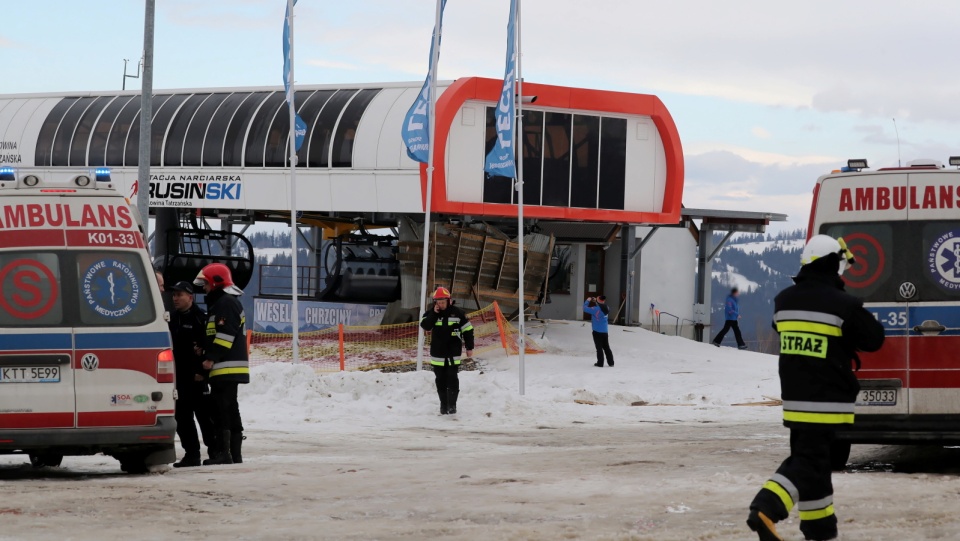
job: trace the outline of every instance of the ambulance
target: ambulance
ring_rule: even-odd
[[[159,287],[144,245],[138,214],[115,188],[108,169],[78,170],[0,167],[0,454],[26,453],[34,466],[59,466],[64,456],[102,453],[118,459],[123,472],[144,473],[152,466],[174,462],[174,367],[169,330]]]
[[[819,178],[815,187],[808,232],[843,238],[857,261],[843,276],[848,292],[864,300],[864,305],[886,329],[886,343],[877,353],[860,353],[861,367],[857,374],[861,385],[854,424],[838,433],[839,445],[834,466],[846,461],[850,443],[935,444],[960,443],[960,157],[949,158],[949,169],[936,160],[916,160],[902,167],[867,170],[867,160],[850,160],[845,168]]]

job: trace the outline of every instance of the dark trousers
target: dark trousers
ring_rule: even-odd
[[[592,334],[596,350],[598,365],[603,365],[604,361],[604,355],[606,355],[607,364],[610,366],[614,366],[614,359],[612,351],[609,344],[609,334],[595,331]]]
[[[243,428],[239,410],[238,399],[238,382],[217,382],[214,377],[211,381],[211,397],[214,404],[213,418],[215,430],[219,433],[228,430],[237,433],[242,432]]]
[[[199,424],[203,443],[209,450],[214,446],[214,427],[209,394],[205,395],[203,386],[192,382],[177,386],[178,396],[176,403],[175,417],[177,424],[176,431],[186,455],[200,456],[200,441],[195,424]]]
[[[774,476],[767,482],[754,499],[750,507],[761,511],[774,521],[785,520],[794,504],[798,507],[801,521],[800,528],[806,538],[815,540],[832,539],[837,534],[837,519],[834,513],[830,455],[831,444],[834,437],[833,431],[828,429],[804,429],[792,428],[790,440],[791,454],[781,465]]]
[[[723,328],[722,329],[713,341],[716,344],[720,344],[727,332],[731,329],[733,330],[738,346],[746,346],[742,336],[737,320],[726,320]]]
[[[459,366],[451,363],[444,366],[433,365],[433,369],[435,374],[436,387],[442,401],[446,397],[448,392],[459,392],[459,377],[458,379]]]

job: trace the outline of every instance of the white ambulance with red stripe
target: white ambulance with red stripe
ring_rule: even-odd
[[[854,425],[838,433],[841,441],[857,443],[960,443],[960,169],[960,157],[951,157],[949,169],[935,160],[918,160],[901,167],[867,171],[867,160],[850,160],[844,169],[819,178],[816,186],[808,233],[843,237],[857,261],[844,275],[847,291],[863,299],[868,310],[885,326],[887,338],[883,347],[877,353],[861,354],[862,367],[857,373],[861,386]]]
[[[64,455],[107,454],[118,459],[123,470],[133,473],[146,472],[150,466],[174,462],[174,367],[170,336],[158,284],[145,249],[138,215],[110,181],[109,170],[34,170],[0,167],[0,454],[27,453],[35,466],[58,466]]]

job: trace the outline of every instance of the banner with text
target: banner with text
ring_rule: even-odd
[[[298,305],[300,333],[325,329],[340,324],[347,326],[373,326],[380,325],[386,306],[378,304],[364,304],[336,303],[298,300]],[[292,300],[282,299],[254,298],[254,332],[292,333]]]

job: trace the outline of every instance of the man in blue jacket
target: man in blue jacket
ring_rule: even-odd
[[[738,345],[738,349],[743,350],[747,349],[740,330],[738,321],[740,318],[738,298],[739,294],[738,288],[734,287],[726,298],[725,305],[725,323],[723,328],[713,341],[714,346],[719,347],[726,333],[732,328]]]
[[[587,298],[584,303],[583,311],[591,316],[593,340],[596,348],[598,362],[593,366],[603,367],[604,355],[605,353],[608,366],[614,366],[614,358],[609,344],[608,335],[608,317],[609,309],[605,303],[605,296]]]

